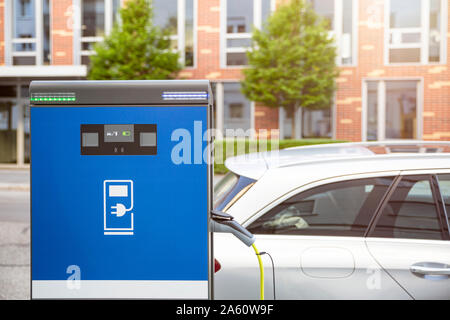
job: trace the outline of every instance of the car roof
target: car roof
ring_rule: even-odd
[[[365,162],[370,161],[371,170],[375,171],[386,170],[390,159],[397,163],[400,156],[405,161],[417,163],[417,169],[435,168],[432,159],[447,157],[449,161],[450,159],[450,142],[440,141],[402,141],[365,142],[347,143],[337,143],[297,147],[265,152],[245,154],[230,158],[225,161],[226,168],[238,175],[250,178],[256,180],[260,179],[267,171],[272,169],[286,167],[307,166],[308,164],[327,163],[333,164],[333,162],[338,161]],[[410,162],[409,167],[415,167]],[[376,159],[384,161],[371,161]],[[422,161],[427,158],[426,162]],[[448,166],[450,169],[450,161]]]

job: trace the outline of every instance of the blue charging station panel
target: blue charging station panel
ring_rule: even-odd
[[[99,94],[118,89],[121,83],[113,82],[116,87],[107,82],[74,82],[54,83],[38,82],[31,85],[31,154],[32,298],[210,298],[210,264],[208,220],[210,202],[211,168],[207,160],[210,145],[206,137],[211,115],[209,101],[179,101],[161,100],[165,92],[191,92],[188,81],[164,82],[141,81],[139,91],[147,86],[160,88],[162,92],[157,98],[145,96],[135,104],[112,97],[89,105],[89,97],[83,99],[84,88],[100,85]],[[38,100],[46,94],[50,97],[69,90],[72,86],[79,87],[75,94],[78,103]],[[133,82],[123,82],[126,88],[133,88]],[[163,91],[170,84],[169,90]]]

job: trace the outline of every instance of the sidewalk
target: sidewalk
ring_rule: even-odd
[[[2,167],[0,170],[0,191],[30,191],[30,173],[29,169],[25,168],[6,168]]]
[[[29,169],[6,166],[0,167],[0,300],[7,299],[30,299],[30,241],[29,186],[30,176]]]

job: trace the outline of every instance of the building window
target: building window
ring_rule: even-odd
[[[222,48],[224,48],[222,61],[224,66],[243,66],[247,64],[247,59],[246,52],[251,47],[252,27],[261,28],[274,9],[274,0],[247,0],[243,1],[237,0],[222,0]]]
[[[81,11],[80,20],[81,24],[80,43],[80,59],[82,64],[89,65],[90,63],[90,56],[95,54],[94,45],[98,42],[103,41],[105,35],[107,35],[111,32],[113,25],[119,18],[119,12],[121,5],[121,0],[79,0]]]
[[[327,22],[327,26],[329,30],[330,37],[334,37],[337,48],[337,65],[356,65],[357,45],[357,38],[356,34],[357,28],[357,0],[310,0],[315,11],[319,15]]]
[[[302,107],[302,138],[316,138],[320,137],[323,138],[331,138],[332,134],[332,125],[331,108],[320,110],[310,110]]]
[[[4,28],[7,30],[6,43],[12,44],[6,47],[5,56],[6,56],[5,63],[8,65],[36,65],[49,64],[50,60],[50,11],[49,0],[38,1],[36,0],[16,0],[5,3],[5,19],[7,26]]]
[[[51,39],[50,32],[50,0],[44,0],[43,3],[43,43],[42,47],[43,51],[43,64],[48,65],[50,64],[51,58],[50,43]]]
[[[413,0],[409,1],[395,0],[388,0],[386,8],[386,16],[390,18],[386,20],[386,55],[388,63],[420,63],[424,64],[431,63],[439,63],[443,61],[444,53],[444,46],[443,44],[445,32],[444,25],[445,0]]]
[[[224,129],[231,129],[235,131],[224,131],[227,136],[232,132],[233,132],[233,135],[239,136],[248,135],[251,127],[251,108],[252,104],[241,92],[241,85],[238,83],[224,83]]]
[[[94,54],[94,47],[95,43],[103,41],[103,37],[105,32],[105,5],[104,0],[82,0],[81,3],[82,7],[81,12],[81,63],[88,65],[90,62],[89,56]]]
[[[406,139],[417,139],[420,135],[420,123],[418,120],[419,109],[418,94],[419,81],[415,80],[387,81],[381,80],[379,81],[366,81],[364,84],[365,96],[363,118],[363,134],[364,140]]]
[[[36,65],[36,13],[34,0],[15,0],[13,3],[13,47],[13,65]]]
[[[173,50],[179,50],[181,63],[188,67],[194,67],[195,61],[195,41],[196,0],[153,0],[154,20],[154,24],[165,30],[169,31]]]
[[[0,84],[0,163],[15,163],[19,165],[29,162],[30,158],[30,135],[28,85],[18,82],[6,82]]]

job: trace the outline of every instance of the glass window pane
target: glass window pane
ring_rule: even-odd
[[[233,47],[237,47],[246,48],[251,46],[251,39],[249,38],[245,38],[241,39],[227,39],[227,46],[228,48]]]
[[[16,135],[17,107],[12,101],[1,101],[0,104],[0,163],[12,163],[16,162]]]
[[[372,235],[373,237],[394,238],[419,239],[442,239],[440,224],[428,176],[407,176],[402,179],[386,205]]]
[[[15,85],[0,85],[0,97],[5,98],[5,97],[9,97],[16,98],[17,96],[17,86]]]
[[[194,66],[194,0],[186,0],[185,13],[186,11],[185,18],[185,66]]]
[[[224,83],[224,129],[232,129],[236,130],[241,129],[241,133],[237,132],[236,131],[236,135],[242,135],[242,132],[250,129],[250,123],[251,103],[241,92],[241,85],[238,83]]]
[[[247,64],[247,56],[245,52],[241,52],[243,53],[227,53],[227,65],[230,66],[242,66]]]
[[[429,34],[429,62],[439,62],[440,60],[441,26],[441,0],[430,0],[430,16],[429,29],[430,27]]]
[[[239,179],[237,175],[230,171],[214,186],[214,197],[213,201],[214,201],[213,207],[216,208],[226,195],[230,193],[230,192],[235,186]]]
[[[421,27],[421,0],[407,0],[409,1],[401,0],[390,0],[390,28],[404,28]]]
[[[14,0],[13,5],[13,14],[14,18],[13,25],[13,38],[18,39],[35,39],[36,35],[35,24],[36,24],[35,9],[35,0]],[[18,43],[13,46],[13,51],[35,51],[35,43]]]
[[[373,81],[369,81],[367,84],[367,140],[372,141],[377,140],[378,138],[377,130],[378,126],[378,82]]]
[[[120,16],[121,0],[113,0],[113,23],[116,23],[119,19]]]
[[[50,64],[51,55],[50,48],[50,0],[44,0],[43,3],[43,22],[44,26],[43,37],[43,63],[46,64]]]
[[[421,57],[420,59],[421,52],[420,48],[402,48],[398,49],[390,49],[389,52],[389,59],[390,63],[416,63],[420,62]]]
[[[388,177],[379,178],[360,179],[334,183],[314,188],[299,194],[289,199],[272,209],[262,217],[250,225],[249,231],[255,234],[314,235],[343,236],[363,236],[375,210],[392,182],[392,178]]]
[[[417,130],[417,81],[386,81],[386,138],[391,139],[415,139]]]
[[[104,0],[82,0],[82,37],[100,37],[104,35],[105,25],[105,17]]]
[[[327,25],[329,30],[333,30],[335,29],[334,20],[334,12],[335,10],[334,5],[335,1],[333,0],[312,0],[313,7],[317,14],[319,15],[327,21]]]
[[[450,174],[440,174],[442,175],[438,175],[439,185],[440,190],[443,200],[444,201],[447,215],[447,218],[450,219],[450,179]],[[449,224],[450,222],[450,220],[449,219]]]
[[[415,43],[420,44],[421,38],[421,34],[419,33],[401,33],[401,43]]]
[[[29,86],[27,85],[22,85],[20,89],[21,91],[21,98],[23,99],[21,103],[22,103],[24,112],[23,117],[24,115],[24,159],[25,163],[29,163],[30,161],[30,146],[31,148],[30,141],[30,106],[26,98],[28,98],[29,94]]]
[[[84,65],[90,65],[90,56],[84,55],[81,58],[81,63]]]
[[[177,0],[153,0],[153,23],[163,29],[169,30],[170,34],[177,35],[177,15],[178,9]]]
[[[273,0],[261,0],[261,5],[262,17],[262,21],[261,19],[263,26],[264,24],[270,15],[271,13],[271,1]]]
[[[303,121],[302,130],[302,134],[303,138],[321,138],[331,137],[331,109],[317,110],[309,110],[302,107],[302,123]]]
[[[247,0],[227,0],[227,33],[250,33],[252,29],[254,23],[253,16],[253,1]]]
[[[353,40],[353,0],[343,0],[343,21],[341,41],[341,54],[342,64],[352,64]]]
[[[36,58],[33,56],[26,56],[20,57],[22,56],[15,56],[17,57],[13,57],[13,65],[35,65],[36,63]]]

